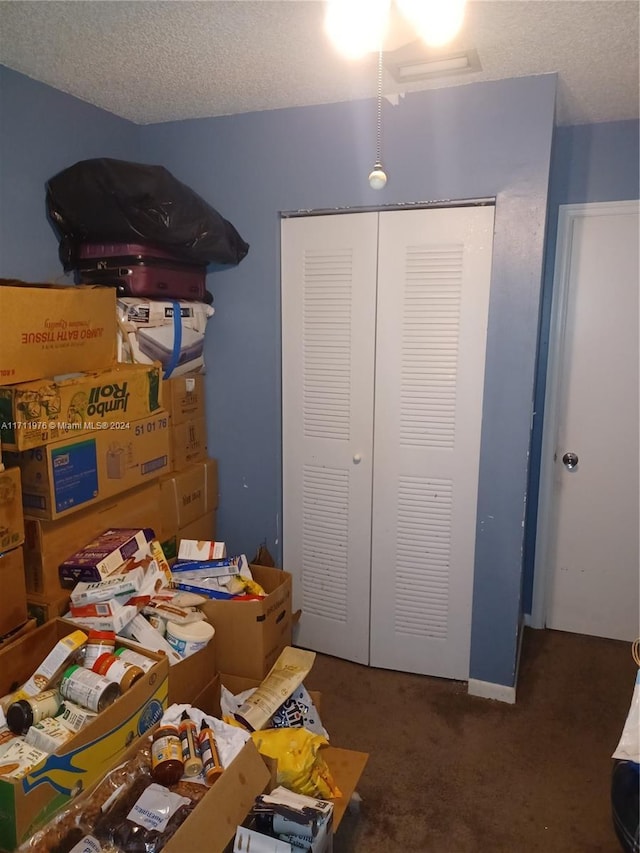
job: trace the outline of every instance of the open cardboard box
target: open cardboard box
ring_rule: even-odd
[[[250,739],[213,787],[208,792],[163,848],[163,853],[201,853],[205,848],[208,853],[224,853],[234,837],[238,825],[242,824],[252,807],[257,796],[273,787],[273,771],[262,758]],[[323,751],[336,781],[343,793],[343,797],[334,801],[334,828],[338,827],[368,758],[366,754],[330,747]],[[191,704],[212,715],[220,716],[219,700],[220,679],[217,675]],[[133,756],[139,747],[139,742],[134,744],[110,766],[114,767]]]
[[[245,819],[257,796],[269,787],[270,772],[250,739],[221,776],[163,848],[163,853],[201,853],[205,850],[209,853],[223,853],[235,833],[237,827]],[[219,678],[217,675],[197,698],[198,702],[192,704],[211,715],[219,716]],[[135,755],[140,745],[139,741],[133,743],[95,779],[92,788],[112,769]],[[88,790],[82,798],[90,797],[92,790]],[[152,729],[145,734],[149,736],[153,733]]]
[[[160,657],[151,669],[124,694],[42,763],[20,779],[0,778],[0,850],[12,851],[76,795],[89,787],[117,763],[130,745],[159,720],[168,704],[168,662]],[[57,619],[29,632],[6,648],[0,647],[0,694],[5,695],[12,692],[31,676],[60,639],[77,629],[77,625]]]
[[[253,564],[250,568],[254,579],[262,586],[267,594],[266,599],[246,601],[211,599],[200,607],[216,630],[216,643],[219,671],[260,680],[266,676],[284,648],[291,644],[291,609],[292,575],[282,570]]]
[[[368,760],[368,753],[330,746],[322,748],[321,755],[327,763],[334,780],[343,795],[339,798],[334,799],[333,827],[335,832],[338,828],[353,795]],[[221,673],[220,678],[222,685],[228,689],[233,695],[237,695],[249,689],[258,687],[261,682],[257,680]],[[271,774],[270,787],[276,787],[276,764],[269,759],[264,758],[265,763],[270,769]],[[309,691],[310,696],[319,712],[321,703],[321,694],[316,691]]]

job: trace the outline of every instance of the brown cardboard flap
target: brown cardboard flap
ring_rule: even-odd
[[[253,805],[256,797],[268,787],[270,775],[260,755],[250,739],[232,763],[224,772],[214,786],[205,796],[187,819],[178,829],[163,849],[164,853],[199,853],[205,849],[208,853],[222,853]]]
[[[320,755],[326,761],[334,780],[343,795],[339,798],[334,799],[334,832],[338,828],[367,763],[369,754],[330,746],[321,750]]]

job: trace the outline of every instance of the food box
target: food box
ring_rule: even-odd
[[[106,287],[33,284],[14,280],[0,279],[3,309],[0,313],[0,383],[11,384],[76,371],[81,364],[84,370],[94,370],[107,367],[115,361],[117,329],[115,289]]]
[[[109,368],[97,371],[67,374],[8,385],[0,386],[0,439],[5,450],[21,451],[61,439],[70,434],[77,435],[100,429],[109,429],[108,424],[132,422],[148,416],[161,408],[161,369],[159,365],[129,365],[116,363]]]
[[[28,516],[54,520],[153,480],[170,471],[169,418],[163,409],[155,414],[137,421],[109,423],[109,428],[78,436],[70,435],[66,438],[22,453],[9,453],[8,458],[21,469],[23,506]]]
[[[129,746],[158,721],[167,707],[168,685],[168,665],[166,659],[159,658],[153,667],[113,704],[107,708],[54,753],[21,779],[0,778],[0,849],[11,851],[47,821],[73,797],[91,786],[119,761]],[[37,628],[4,649],[0,646],[0,694],[6,695],[29,678],[61,638],[66,636],[78,627],[58,619]]]
[[[62,562],[59,567],[61,582],[66,586],[72,586],[79,582],[99,582],[116,573],[121,574],[121,567],[142,549],[148,549],[150,543],[155,537],[154,531],[149,528],[140,529],[132,528],[108,528]]]

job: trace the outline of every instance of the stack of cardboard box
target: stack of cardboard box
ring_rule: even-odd
[[[0,600],[0,634],[31,625],[33,639],[21,638],[0,650],[0,668],[5,674],[0,692],[6,692],[27,675],[36,658],[71,626],[60,618],[67,610],[70,591],[62,586],[58,568],[66,558],[109,527],[153,528],[170,563],[176,557],[180,539],[215,540],[218,499],[217,461],[208,457],[204,381],[201,374],[186,374],[160,381],[159,367],[114,363],[116,334],[115,291],[102,287],[39,287],[5,282],[0,330],[0,435],[10,449],[4,456],[7,469],[0,472],[0,576],[4,590]],[[273,566],[250,565],[253,576],[266,592],[264,599],[248,601],[210,600],[201,607],[216,632],[207,647],[169,667],[164,657],[162,677],[149,682],[136,709],[134,693],[115,710],[111,733],[91,741],[106,763],[92,763],[76,784],[86,787],[157,719],[156,713],[174,703],[190,704],[213,714],[219,713],[221,681],[231,688],[257,686],[292,640],[291,575]],[[223,851],[257,794],[270,785],[268,771],[253,745],[249,743],[165,849],[183,850],[199,844],[205,831],[212,851]],[[21,787],[0,778],[0,801],[5,802],[0,823],[0,848],[7,849],[24,839],[77,791],[61,787],[57,762],[66,760],[63,751]],[[331,763],[348,803],[367,756],[337,749]],[[134,416],[126,411],[124,382],[145,372],[148,385],[135,393]],[[95,407],[94,416],[75,418],[87,400]],[[102,385],[94,378],[115,371]],[[43,625],[34,629],[35,619],[27,620],[28,611]],[[60,381],[60,374],[83,373]],[[107,739],[117,737],[116,749]]]
[[[64,613],[69,596],[58,580],[58,567],[62,560],[108,527],[152,527],[172,560],[180,537],[214,538],[218,497],[217,462],[207,457],[203,376],[190,374],[163,381],[161,366],[115,363],[117,328],[115,289],[100,287],[43,287],[17,282],[3,282],[3,313],[0,319],[1,360],[0,367],[0,430],[7,463],[12,466],[12,506],[20,507],[20,484],[26,529],[1,549],[24,547],[24,574],[18,564],[21,552],[3,561],[25,584],[29,611],[41,623]],[[11,584],[17,598],[21,584]]]
[[[21,492],[20,470],[16,467],[10,467],[0,471],[0,581],[2,585],[2,593],[0,597],[0,638],[11,636],[27,622],[27,604],[23,554],[24,526]]]

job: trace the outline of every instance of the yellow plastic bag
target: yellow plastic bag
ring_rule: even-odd
[[[303,728],[282,728],[256,731],[251,735],[259,752],[263,755],[277,760],[277,776],[276,783],[297,793],[323,799],[343,796],[334,780],[327,764],[320,754],[321,747],[328,745],[328,741],[322,736],[311,732]]]

